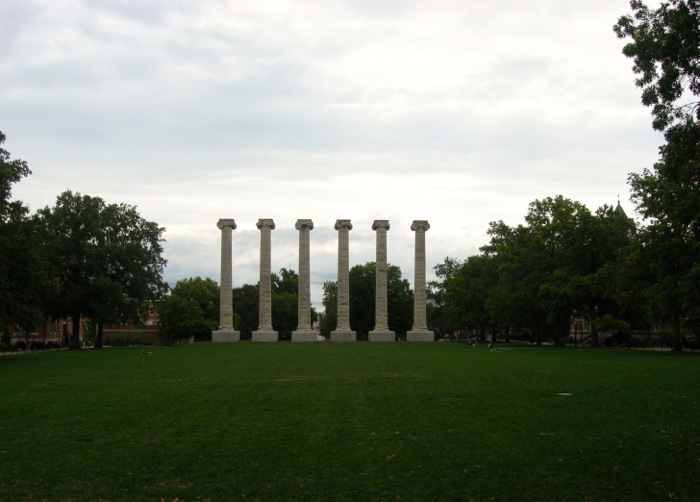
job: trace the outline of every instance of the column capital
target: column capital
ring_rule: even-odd
[[[379,228],[384,229],[388,231],[390,228],[389,220],[374,220],[373,224],[372,225],[372,230],[377,231],[375,230],[381,229]]]
[[[307,228],[312,231],[314,227],[313,222],[311,219],[298,219],[295,224],[295,228],[298,230],[302,230],[302,228]]]
[[[351,231],[353,227],[351,223],[351,220],[347,219],[337,219],[334,227],[336,230],[340,230],[342,228],[346,228]]]
[[[430,225],[427,220],[414,220],[411,226],[411,230],[414,231],[421,230],[426,231],[430,229]]]
[[[256,225],[258,229],[262,229],[264,227],[268,227],[272,230],[276,229],[275,228],[275,225],[273,219],[259,219]]]
[[[236,230],[237,226],[234,219],[219,219],[217,223],[217,227],[222,230],[223,230],[224,227],[231,227],[231,228]]]

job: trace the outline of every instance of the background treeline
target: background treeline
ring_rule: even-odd
[[[105,324],[120,324],[140,321],[149,305],[161,297],[167,287],[161,278],[166,261],[162,256],[163,228],[141,217],[135,207],[124,204],[109,204],[100,198],[67,191],[59,195],[54,206],[42,208],[33,215],[21,201],[11,201],[11,186],[31,173],[25,160],[11,159],[10,152],[0,148],[0,274],[0,321],[1,343],[8,348],[12,335],[29,336],[37,327],[52,320],[71,319],[64,340],[73,348],[80,348],[81,323],[88,318],[94,327],[96,347],[102,346],[102,331]],[[0,147],[5,141],[5,135],[0,131]]]
[[[633,61],[634,82],[641,90],[641,103],[651,109],[653,128],[664,133],[665,143],[660,149],[660,159],[651,167],[628,176],[632,200],[644,221],[634,234],[624,218],[618,218],[615,211],[605,206],[592,214],[583,206],[559,196],[531,203],[523,225],[512,227],[500,221],[489,225],[490,242],[481,248],[482,254],[461,261],[448,258],[435,268],[439,278],[431,292],[436,305],[431,314],[434,328],[447,332],[466,327],[482,332],[526,331],[533,340],[559,339],[568,332],[567,323],[573,314],[592,318],[594,339],[598,330],[618,331],[622,329],[670,325],[673,349],[681,351],[684,341],[698,341],[700,309],[700,91],[700,2],[693,0],[671,0],[651,9],[639,0],[630,1],[632,13],[621,17],[613,28],[618,37],[627,41],[622,53]]]
[[[214,280],[195,277],[176,282],[169,295],[159,304],[160,334],[169,341],[183,340],[193,337],[195,341],[211,340],[211,333],[218,328],[220,295],[218,285]],[[367,339],[368,332],[374,328],[375,314],[375,262],[353,266],[349,271],[350,291],[350,328],[358,333],[358,339]],[[291,340],[291,333],[298,328],[298,273],[282,267],[279,274],[272,273],[272,328],[279,333],[281,340]],[[411,328],[413,311],[413,294],[408,281],[403,279],[399,266],[388,265],[388,287],[389,327],[402,337]],[[249,339],[258,326],[259,316],[259,284],[252,285],[246,284],[238,288],[233,288],[233,327],[240,332],[242,340]],[[337,282],[327,280],[323,286],[323,303],[325,314],[319,314],[312,306],[311,319],[313,323],[319,322],[319,333],[327,339],[337,326]]]
[[[469,257],[463,261],[448,257],[434,268],[439,281],[432,282],[429,295],[433,302],[429,312],[429,321],[434,330],[445,335],[460,331],[472,331],[483,339],[496,335],[507,338],[514,333],[537,342],[548,341],[561,341],[568,336],[571,316],[590,317],[593,321],[593,344],[597,345],[596,335],[598,330],[618,330],[632,327],[647,328],[653,321],[647,289],[650,283],[649,268],[641,265],[642,256],[639,236],[633,223],[620,207],[605,206],[592,213],[583,204],[558,196],[531,202],[524,224],[510,226],[502,221],[492,222],[487,230],[491,241],[481,248],[482,254]]]
[[[192,338],[196,341],[209,341],[213,331],[218,330],[220,309],[220,293],[219,286],[213,279],[194,277],[178,281],[169,293],[159,305],[160,333],[166,340],[174,341]],[[279,274],[272,274],[272,328],[279,333],[282,340],[291,339],[291,333],[298,328],[298,276],[296,272],[283,268]],[[252,332],[257,329],[259,318],[259,285],[246,284],[232,290],[233,314],[234,328],[241,333],[241,339],[250,339]],[[316,310],[311,308],[312,323],[317,320]]]
[[[665,143],[654,166],[629,175],[630,195],[643,222],[635,229],[618,208],[602,207],[592,213],[583,205],[560,196],[532,202],[522,224],[513,227],[501,221],[491,223],[482,253],[462,261],[448,257],[436,267],[438,279],[432,286],[431,328],[443,334],[469,328],[482,334],[525,332],[534,340],[558,340],[567,334],[571,316],[586,316],[592,320],[594,342],[597,331],[670,326],[673,349],[682,350],[684,342],[697,340],[700,311],[700,103],[700,4],[695,0],[670,0],[651,10],[640,0],[631,0],[632,14],[621,17],[613,28],[617,36],[628,41],[622,52],[631,59],[643,106],[650,107],[653,127],[664,133]],[[31,214],[21,201],[11,200],[11,186],[30,174],[26,161],[12,158],[3,147],[5,135],[0,132],[0,317],[1,343],[8,345],[11,334],[30,333],[46,320],[70,318],[70,346],[79,349],[81,320],[89,318],[95,327],[96,346],[101,346],[104,324],[139,323],[144,309],[164,297],[162,244],[164,229],[142,218],[134,207],[68,191],[59,195],[55,205]],[[215,328],[218,309],[213,280],[190,279],[179,282],[160,306],[164,335],[171,341],[188,335],[202,340]],[[372,263],[352,268],[350,275],[351,328],[363,335],[372,328],[374,313]],[[273,325],[285,339],[296,326],[296,273],[284,270],[273,278]],[[410,328],[411,292],[398,269],[389,269],[389,325],[399,336]],[[247,285],[234,292],[235,326],[246,335],[257,325],[257,287]],[[321,329],[326,336],[334,327],[334,283],[324,284],[324,305],[327,315]]]

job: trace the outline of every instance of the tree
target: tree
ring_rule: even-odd
[[[401,270],[399,266],[389,264],[387,270],[388,308],[388,321],[389,329],[395,332],[397,336],[403,338],[406,334],[413,326],[413,317],[414,295],[408,280],[403,278]]]
[[[447,256],[442,263],[437,264],[434,268],[437,280],[428,282],[427,298],[433,301],[428,306],[428,326],[440,336],[446,334],[450,334],[462,327],[456,320],[452,310],[456,304],[447,300],[447,292],[449,288],[448,284],[455,274],[461,267],[463,262],[457,259]]]
[[[159,299],[166,286],[161,277],[166,261],[161,255],[164,229],[153,222],[143,219],[134,207],[123,204],[107,204],[100,198],[67,191],[59,196],[53,208],[46,207],[38,212],[37,221],[41,226],[51,282],[54,288],[48,305],[50,313],[55,317],[67,315],[72,318],[71,349],[80,348],[79,332],[81,315],[92,318],[99,324],[117,321],[139,323],[139,309]]]
[[[273,329],[280,333],[282,339],[290,339],[292,331],[296,330],[298,323],[298,274],[292,270],[281,268],[280,275],[272,274],[272,319]]]
[[[10,153],[1,147],[4,143],[6,139],[5,133],[0,132],[0,221],[5,222],[12,216],[20,202],[11,202],[11,195],[12,185],[18,182],[23,178],[31,174],[27,162],[19,159],[10,160]]]
[[[685,122],[687,115],[695,116],[695,121],[700,120],[700,102],[696,100],[678,104],[689,95],[697,97],[700,92],[700,0],[672,0],[663,3],[656,9],[649,9],[641,0],[632,0],[630,4],[634,15],[621,16],[613,28],[619,38],[628,38],[633,40],[623,47],[623,54],[634,60],[633,72],[638,75],[636,85],[642,89],[642,103],[652,109],[654,129],[664,130],[675,122]]]
[[[220,294],[218,284],[210,278],[204,279],[196,277],[178,281],[170,293],[161,303],[159,310],[159,334],[168,340],[180,340],[192,337],[197,341],[211,340],[211,333],[219,327],[219,310]]]
[[[661,158],[651,170],[646,169],[640,174],[631,174],[629,178],[633,200],[638,203],[638,209],[649,223],[640,235],[643,251],[651,264],[656,281],[650,292],[659,308],[661,318],[671,318],[673,325],[673,346],[675,350],[682,350],[680,330],[682,317],[688,317],[691,321],[700,318],[698,307],[700,297],[697,286],[700,282],[700,128],[697,123],[689,119],[685,123],[673,126],[666,132],[667,144],[661,148]]]
[[[252,331],[256,330],[259,322],[259,289],[257,285],[245,284],[239,288],[233,288],[232,294],[234,314],[234,328],[240,331],[241,335],[241,339],[250,339],[252,335]]]
[[[11,326],[30,334],[41,317],[41,293],[44,289],[41,257],[38,253],[39,243],[36,226],[30,218],[28,209],[19,201],[11,201],[12,186],[31,173],[26,162],[22,160],[10,158],[10,153],[1,147],[7,137],[0,131],[0,209],[0,332]]]
[[[355,265],[349,271],[350,307],[350,328],[357,332],[360,339],[366,339],[368,334],[375,327],[376,297],[376,268],[374,262],[369,262],[363,265]],[[408,281],[402,278],[400,267],[389,264],[387,268],[388,314],[388,325],[390,330],[395,331],[398,336],[403,336],[412,327],[413,305],[413,294]],[[329,336],[331,331],[337,328],[337,284],[333,281],[325,281],[323,287],[323,304],[326,312],[321,330],[323,336]]]
[[[321,335],[326,338],[330,338],[330,333],[337,328],[337,281],[324,281],[323,286],[323,293],[322,302],[325,313],[320,324]]]
[[[593,215],[583,204],[558,196],[532,202],[525,218],[526,224],[512,228],[501,222],[492,223],[489,230],[492,242],[481,249],[485,254],[493,259],[498,278],[496,283],[490,290],[486,302],[491,318],[511,327],[530,329],[539,344],[543,335],[560,341],[567,334],[570,317],[574,312],[583,315],[613,314],[607,308],[612,308],[606,300],[606,293],[599,285],[597,274],[608,262],[616,260],[619,252],[630,243],[630,221],[609,207],[603,207]]]
[[[376,267],[374,262],[369,262],[362,265],[355,265],[349,271],[350,299],[349,297],[350,313],[350,325],[352,330],[356,332],[359,340],[366,340],[369,332],[374,328],[375,323],[376,301],[375,295],[376,289],[376,276],[375,271]]]
[[[448,306],[447,313],[453,325],[475,329],[479,332],[480,339],[485,339],[486,328],[491,326],[493,335],[497,324],[493,321],[487,306],[487,301],[492,287],[496,284],[498,276],[495,265],[496,261],[492,256],[478,255],[469,257],[455,272],[448,280],[446,286],[446,302]]]

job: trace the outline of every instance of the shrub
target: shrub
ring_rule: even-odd
[[[125,331],[119,332],[111,333],[105,337],[105,345],[116,346],[143,345],[163,345],[163,340],[158,337],[158,332],[156,331],[151,332],[135,331]]]

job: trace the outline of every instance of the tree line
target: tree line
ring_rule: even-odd
[[[635,328],[647,329],[670,324],[673,349],[682,350],[684,342],[700,340],[700,113],[700,1],[671,0],[652,10],[639,0],[629,2],[633,13],[621,17],[613,28],[619,38],[628,40],[622,54],[632,59],[636,85],[641,89],[641,103],[651,109],[653,128],[664,133],[665,144],[660,147],[658,161],[651,167],[628,176],[632,200],[644,221],[636,229],[615,209],[605,206],[592,213],[581,204],[559,196],[531,202],[524,224],[513,227],[499,221],[489,224],[489,242],[480,249],[481,253],[462,261],[448,257],[434,269],[439,280],[432,282],[431,297],[435,303],[429,315],[434,328],[446,332],[467,327],[485,333],[524,331],[535,340],[560,339],[567,334],[571,315],[589,316],[593,323],[593,343],[599,330],[618,331]]]
[[[218,284],[210,278],[193,277],[179,281],[159,305],[160,334],[170,341],[192,338],[196,341],[211,341],[211,333],[218,328],[220,293]],[[373,329],[375,317],[375,262],[370,262],[352,267],[349,272],[350,302],[350,326],[358,335],[358,339],[366,339],[369,331]],[[278,274],[272,273],[272,326],[280,335],[281,340],[290,340],[292,332],[298,328],[298,274],[293,270],[282,268]],[[389,327],[402,337],[410,328],[412,323],[413,295],[407,280],[402,278],[399,266],[388,265],[388,287]],[[245,284],[232,290],[233,316],[234,328],[241,333],[241,339],[249,339],[258,326],[259,316],[259,285]],[[325,313],[321,315],[312,306],[311,311],[311,322],[319,322],[319,333],[327,339],[337,326],[337,281],[325,281],[323,287],[323,305]]]
[[[220,307],[220,289],[218,284],[210,278],[193,277],[187,279],[179,280],[159,306],[159,334],[168,340],[174,341],[192,338],[196,341],[210,341],[213,331],[218,330]],[[298,274],[294,271],[282,267],[279,274],[272,273],[272,321],[273,329],[278,332],[283,340],[291,338],[291,333],[297,329],[298,321]],[[259,318],[259,285],[246,284],[232,290],[233,316],[234,328],[241,333],[241,339],[250,339],[253,331],[257,330]],[[312,322],[317,319],[317,313],[312,306],[311,313]]]
[[[651,10],[640,0],[630,1],[632,13],[621,17],[613,28],[619,38],[628,40],[622,53],[631,59],[643,105],[651,109],[653,127],[665,134],[656,164],[628,176],[632,200],[644,221],[634,227],[618,208],[605,206],[593,211],[560,195],[531,202],[523,225],[511,226],[499,220],[488,225],[489,240],[477,255],[461,260],[448,257],[434,268],[438,279],[431,284],[429,317],[432,329],[445,333],[468,327],[483,334],[525,329],[534,340],[558,339],[565,335],[572,314],[592,318],[594,342],[597,332],[671,324],[673,349],[682,350],[685,337],[697,337],[700,323],[700,37],[700,3],[696,0],[670,0]],[[166,261],[162,256],[165,229],[143,218],[132,205],[109,204],[100,198],[67,191],[59,195],[53,207],[46,207],[32,214],[22,202],[12,200],[12,186],[31,173],[27,164],[4,149],[5,135],[0,131],[0,328],[5,345],[13,333],[30,333],[47,319],[71,318],[70,346],[78,349],[81,318],[90,318],[97,327],[96,345],[100,347],[103,324],[139,322],[144,308],[163,297],[168,288],[161,277]],[[196,278],[180,281],[160,306],[163,319],[178,319],[176,323],[165,322],[163,333],[174,340],[187,333],[201,339],[218,326],[218,288],[213,281]],[[355,266],[350,272],[350,324],[363,337],[374,324],[374,263]],[[273,277],[273,326],[285,336],[296,328],[296,273],[284,269]],[[389,267],[389,326],[400,335],[411,328],[412,293],[397,267]],[[235,327],[246,335],[257,325],[258,286],[246,285],[234,290]],[[335,283],[324,283],[325,318],[320,329],[327,335],[335,328]]]
[[[31,173],[25,160],[13,159],[7,150],[0,148],[0,183],[2,194],[0,202],[0,327],[3,345],[8,346],[12,334],[31,334],[38,326],[51,319],[71,319],[66,338],[71,348],[80,348],[80,325],[84,318],[90,318],[97,326],[96,346],[102,346],[102,329],[105,325],[140,321],[149,303],[161,297],[167,286],[161,278],[166,261],[162,256],[165,229],[141,217],[135,207],[124,204],[108,204],[102,198],[66,191],[59,195],[54,206],[42,208],[33,215],[22,202],[11,200],[11,186]],[[0,147],[7,137],[0,131]]]

